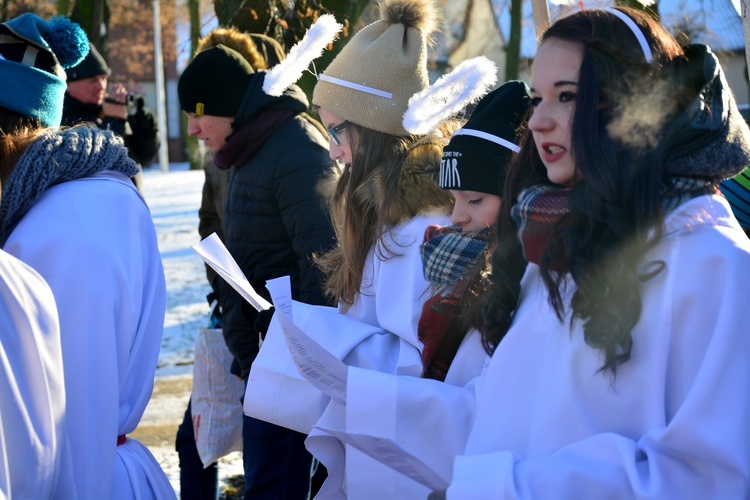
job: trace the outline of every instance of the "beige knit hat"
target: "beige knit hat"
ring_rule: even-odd
[[[404,136],[409,134],[404,128],[402,122],[410,98],[428,86],[427,57],[427,43],[436,28],[436,13],[432,0],[385,0],[380,4],[381,19],[367,26],[354,35],[318,79],[313,95],[313,104],[358,125],[392,135]]]

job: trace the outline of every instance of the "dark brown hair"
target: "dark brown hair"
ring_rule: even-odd
[[[654,127],[652,145],[628,144],[612,133],[612,125],[636,91],[642,99],[654,85],[668,83],[668,72],[662,70],[682,54],[681,48],[659,23],[642,13],[627,8],[618,8],[636,23],[645,36],[654,55],[654,63],[648,64],[635,36],[621,19],[603,10],[584,10],[557,21],[544,33],[541,43],[553,39],[580,44],[583,50],[575,109],[571,125],[571,153],[581,181],[573,187],[566,224],[558,224],[539,267],[550,297],[550,302],[561,321],[567,306],[572,309],[572,318],[583,322],[584,338],[589,345],[603,351],[605,369],[615,373],[618,366],[629,359],[632,347],[631,331],[641,315],[641,286],[644,276],[637,271],[640,259],[660,239],[663,222],[662,189],[666,178],[663,153],[658,147],[662,128]],[[515,223],[510,216],[510,210],[521,190],[536,184],[550,184],[531,133],[527,132],[521,152],[509,170],[498,225],[498,242],[492,257],[491,284],[483,312],[482,332],[485,348],[492,353],[509,329],[518,304],[521,280],[526,266]],[[560,252],[576,285],[570,304],[563,304],[562,293],[567,273],[551,269],[552,251]],[[670,111],[664,108],[666,123]]]

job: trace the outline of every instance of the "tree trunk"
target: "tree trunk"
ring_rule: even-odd
[[[76,0],[72,11],[70,15],[71,20],[75,21],[83,28],[92,44],[98,49],[106,60],[108,56],[107,37],[109,29],[109,4],[108,0]],[[59,5],[58,12],[65,6]]]
[[[187,133],[187,119],[184,113],[180,113],[181,123],[183,130],[183,137],[185,137],[185,144],[188,151],[188,159],[191,170],[199,170],[203,168],[204,160],[201,146],[197,138]],[[194,56],[201,36],[200,29],[201,25],[200,6],[200,0],[188,0],[188,4],[190,24],[190,58]]]
[[[505,81],[518,79],[519,71],[520,52],[521,42],[521,32],[522,0],[511,0],[510,11],[510,33],[506,49]]]

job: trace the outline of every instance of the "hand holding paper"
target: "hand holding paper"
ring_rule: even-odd
[[[346,404],[346,394],[347,366],[300,329],[293,323],[292,306],[289,277],[285,276],[267,282],[266,286],[270,293],[290,352],[300,374],[322,392],[342,404]]]
[[[343,443],[350,445],[385,465],[433,490],[445,490],[449,485],[449,478],[443,477],[417,457],[409,453],[392,440],[383,438],[356,433],[346,432],[323,427],[316,427],[320,430],[336,438]]]
[[[248,302],[258,311],[269,309],[272,305],[254,290],[232,256],[226,248],[216,233],[212,233],[211,235],[192,247],[211,268],[213,269],[225,280]]]

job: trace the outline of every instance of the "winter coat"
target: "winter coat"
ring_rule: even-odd
[[[204,169],[205,179],[202,191],[201,205],[199,209],[199,222],[198,231],[202,240],[215,232],[223,242],[225,240],[223,224],[226,195],[230,171],[220,169],[212,162],[212,155],[208,154],[204,160]],[[206,265],[206,276],[214,292],[218,294],[219,284],[221,280],[218,275],[210,266]]]
[[[137,103],[136,112],[125,120],[118,118],[102,116],[102,107],[94,104],[86,104],[65,93],[62,122],[62,126],[73,126],[83,123],[93,123],[99,128],[104,130],[109,129],[119,135],[124,141],[130,157],[140,165],[147,165],[152,162],[160,146],[158,131],[154,114],[141,102]]]
[[[127,176],[137,170],[118,137],[97,129],[82,128],[44,134],[25,151],[3,187],[2,212],[13,229],[2,248],[35,269],[48,282],[56,301],[59,314],[66,397],[66,430],[71,452],[70,459],[78,498],[175,498],[174,490],[150,451],[131,436],[118,445],[118,438],[134,432],[149,402],[161,343],[166,302],[166,286],[154,224],[145,201]],[[15,193],[31,193],[19,198]]]
[[[309,103],[299,87],[292,86],[280,97],[267,96],[261,89],[264,73],[258,72],[250,83],[233,125],[239,131],[245,123],[266,110],[285,110],[293,113],[270,136],[250,160],[243,164],[232,166],[227,193],[224,224],[226,246],[256,291],[269,299],[265,285],[267,280],[286,275],[291,277],[293,299],[312,304],[327,304],[319,271],[312,261],[312,254],[326,251],[334,243],[334,235],[329,219],[326,199],[321,189],[330,178],[335,167],[328,155],[327,141],[320,128],[304,113]],[[223,331],[228,347],[239,364],[241,377],[246,377],[258,351],[259,335],[242,312],[242,298],[226,283],[222,281],[221,290],[224,323]]]
[[[65,413],[66,403],[64,381],[60,375],[63,369],[59,322],[54,298],[48,285],[32,268],[0,249],[0,498],[75,498],[75,493],[68,444],[65,438]]]

